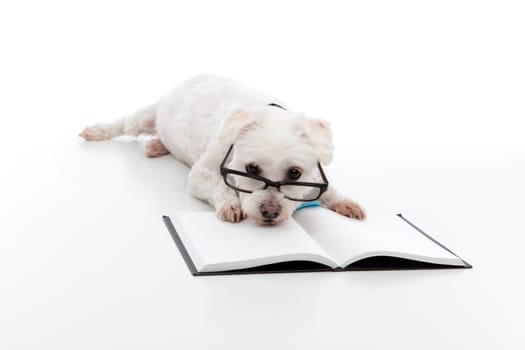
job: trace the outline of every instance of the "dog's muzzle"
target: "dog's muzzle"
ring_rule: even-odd
[[[282,209],[281,205],[276,202],[272,201],[267,201],[262,204],[259,208],[261,214],[265,221],[267,220],[271,221],[277,218],[280,214]]]

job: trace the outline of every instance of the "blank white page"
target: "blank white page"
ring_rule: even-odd
[[[288,220],[276,226],[260,226],[250,219],[246,219],[239,223],[232,223],[220,221],[213,212],[177,212],[173,219],[174,226],[190,255],[198,271],[220,271],[253,267],[265,264],[294,260],[307,260],[322,263],[332,267],[337,266],[327,258],[324,251],[303,229],[300,225],[293,220]]]
[[[318,207],[301,209],[294,214],[294,218],[329,255],[339,266],[345,266],[353,262],[367,257],[381,255],[403,257],[433,263],[441,263],[457,265],[464,265],[461,260],[426,237],[395,214],[375,213],[367,213],[367,218],[363,221],[347,218],[327,209]]]

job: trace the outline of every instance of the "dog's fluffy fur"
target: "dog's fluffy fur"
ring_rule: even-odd
[[[237,222],[248,216],[263,224],[276,224],[290,217],[301,202],[289,201],[273,188],[238,194],[224,183],[219,171],[219,166],[230,145],[235,145],[227,167],[245,172],[247,164],[257,165],[261,175],[274,181],[284,180],[288,170],[293,167],[301,170],[302,174],[299,181],[319,182],[320,176],[316,162],[326,165],[331,162],[333,149],[332,136],[329,125],[325,120],[309,118],[303,114],[294,113],[280,100],[260,92],[237,81],[218,76],[199,75],[181,84],[156,103],[145,107],[131,115],[118,119],[111,123],[104,123],[88,126],[79,135],[89,141],[106,140],[123,135],[154,135],[145,148],[149,157],[157,157],[171,153],[178,159],[190,166],[189,187],[191,194],[212,204],[219,218],[226,221]],[[321,198],[323,205],[343,215],[358,219],[364,219],[365,215],[359,205],[343,197],[331,185]],[[268,219],[268,209],[278,216]],[[270,102],[287,108],[269,107]]]

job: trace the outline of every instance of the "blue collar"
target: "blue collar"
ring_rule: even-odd
[[[321,206],[321,202],[319,201],[314,201],[310,202],[303,202],[296,210],[296,211],[304,208],[313,207],[319,207]]]

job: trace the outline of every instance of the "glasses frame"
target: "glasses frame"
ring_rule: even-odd
[[[292,201],[307,202],[317,201],[328,188],[329,183],[319,161],[317,163],[323,182],[324,183],[303,182],[287,180],[283,181],[278,181],[276,182],[260,176],[228,168],[225,165],[234,146],[233,143],[229,148],[229,149],[220,165],[220,173],[223,178],[226,185],[236,191],[247,193],[253,193],[253,191],[240,189],[228,183],[226,176],[230,174],[241,176],[257,180],[266,184],[262,189],[266,189],[269,187],[273,187],[280,191],[280,187],[284,185],[297,186],[302,186],[319,188],[319,193],[316,198],[307,200],[301,199],[290,198],[283,193],[284,197]]]

